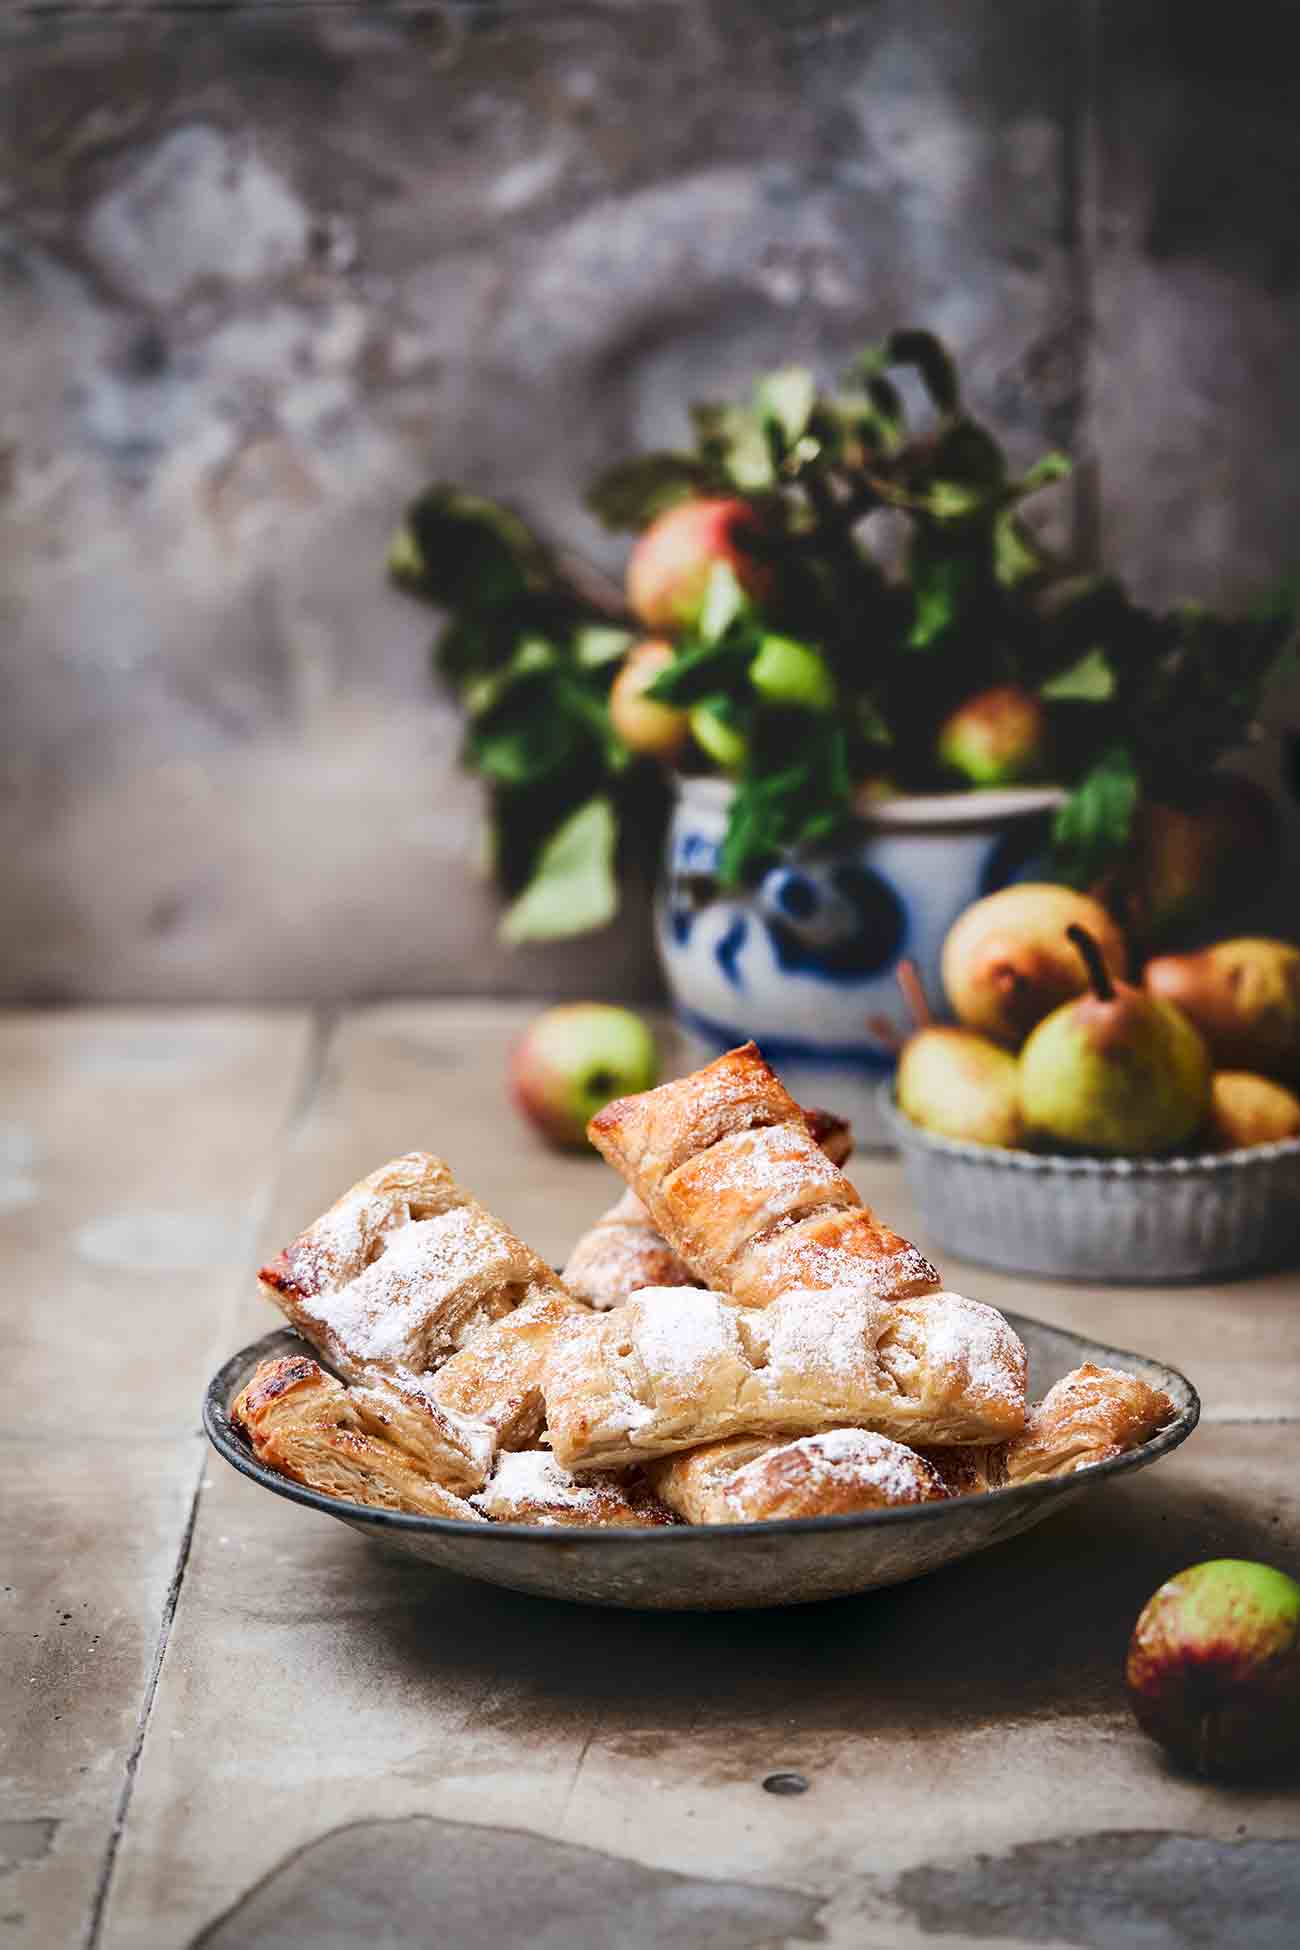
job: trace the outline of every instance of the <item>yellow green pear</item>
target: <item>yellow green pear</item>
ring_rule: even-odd
[[[1143,983],[1151,994],[1176,1005],[1194,1022],[1207,1041],[1216,1062],[1223,1067],[1265,1074],[1289,1082],[1300,1081],[1300,947],[1280,939],[1245,937],[1220,942],[1194,954],[1161,956],[1147,963]]]
[[[978,901],[964,911],[945,938],[941,964],[942,982],[953,1012],[965,1026],[1017,1047],[1036,1024],[1061,1004],[1082,993],[1088,985],[1084,968],[1065,933],[1072,924],[1084,927],[1096,942],[1111,976],[1122,977],[1127,971],[1126,943],[1113,919],[1096,899],[1057,884],[1024,882],[1012,885]]]
[[[896,1077],[896,1096],[900,1109],[917,1125],[939,1135],[982,1144],[1015,1148],[1023,1134],[1016,1059],[1005,1048],[969,1030],[945,1025],[923,1027],[907,1040],[900,1054]]]
[[[1300,1136],[1300,1096],[1271,1079],[1244,1071],[1220,1070],[1212,1077],[1210,1111],[1204,1135],[1208,1147],[1217,1150],[1241,1149]]]
[[[1204,1123],[1210,1100],[1210,1058],[1201,1035],[1178,1009],[1129,984],[1112,980],[1098,945],[1084,929],[1073,926],[1067,932],[1087,971],[1089,992],[1052,1012],[1030,1035],[1020,1055],[1020,1105],[1030,1135],[1065,1145],[1119,1155],[1148,1155],[1168,1150],[1188,1139]]]

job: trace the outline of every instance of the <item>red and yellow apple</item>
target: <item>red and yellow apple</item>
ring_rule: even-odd
[[[690,734],[688,713],[645,695],[648,688],[674,661],[673,647],[664,641],[649,639],[631,648],[610,689],[609,703],[612,726],[631,751],[669,761],[676,756]]]
[[[773,582],[771,567],[750,546],[760,527],[751,504],[737,498],[707,498],[681,502],[660,515],[638,538],[628,563],[626,589],[631,608],[649,630],[668,633],[691,629],[698,624],[715,564],[728,563],[744,591],[759,603],[769,595]]]
[[[587,1002],[561,1005],[546,1010],[533,1020],[511,1054],[510,1077],[513,1094],[520,1111],[551,1143],[564,1148],[584,1148],[588,1121],[613,1098],[652,1088],[657,1080],[658,1063],[654,1040],[644,1021],[630,1010],[611,1004]]]
[[[1046,761],[1049,720],[1041,698],[1019,686],[1010,684],[991,688],[968,699],[946,718],[937,734],[936,753],[940,765],[977,787],[1005,786],[1043,776]]]

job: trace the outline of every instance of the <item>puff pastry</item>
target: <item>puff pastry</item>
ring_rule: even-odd
[[[563,1295],[563,1288],[545,1263],[459,1186],[445,1162],[416,1151],[392,1161],[353,1186],[335,1205],[260,1271],[261,1288],[337,1372],[352,1381],[380,1372],[415,1378],[435,1368],[486,1327],[531,1297]]]
[[[545,1410],[541,1377],[556,1334],[575,1317],[590,1317],[588,1308],[562,1291],[530,1300],[481,1331],[471,1343],[452,1356],[426,1384],[432,1401],[456,1423],[461,1417],[488,1432],[494,1449],[511,1451],[535,1448],[543,1432]]]
[[[380,1420],[371,1419],[367,1407],[308,1356],[289,1356],[263,1362],[231,1408],[232,1420],[245,1433],[259,1460],[295,1481],[328,1495],[368,1506],[479,1522],[479,1513],[461,1497],[434,1479],[409,1451],[387,1437]]]
[[[1146,1442],[1174,1417],[1175,1409],[1168,1397],[1130,1373],[1087,1363],[1066,1375],[1030,1410],[1023,1432],[1006,1443],[968,1449],[942,1449],[927,1455],[953,1495],[971,1494],[1068,1474],[1122,1454]]]
[[[736,1434],[803,1435],[838,1426],[859,1426],[903,1440],[944,1444],[997,1439],[1024,1426],[1024,1348],[998,1313],[955,1294],[927,1292],[888,1310],[876,1298],[846,1289],[789,1291],[765,1308],[741,1308],[715,1292],[690,1287],[643,1290],[614,1312],[576,1319],[554,1343],[544,1374],[546,1417],[552,1449],[565,1468],[620,1467]]]
[[[619,1305],[634,1291],[642,1288],[701,1284],[692,1271],[656,1230],[643,1202],[629,1188],[578,1241],[563,1269],[564,1284],[594,1307],[603,1309]],[[809,1129],[820,1149],[837,1165],[842,1165],[852,1153],[852,1133],[848,1122],[825,1110],[811,1109],[806,1112]]]
[[[565,1527],[607,1526],[638,1527],[672,1525],[677,1519],[639,1474],[593,1473],[578,1478],[563,1469],[548,1451],[533,1449],[502,1454],[488,1485],[471,1499],[475,1508],[494,1521]]]
[[[818,1146],[806,1117],[751,1042],[685,1078],[609,1104],[590,1122],[589,1137],[645,1204],[655,1225],[705,1285],[752,1306],[765,1306],[790,1288],[845,1288],[890,1302],[940,1288],[939,1276],[922,1254],[870,1214],[852,1184]]]
[[[862,1429],[839,1428],[780,1444],[761,1437],[742,1436],[710,1444],[648,1464],[647,1476],[667,1505],[693,1524],[726,1524],[856,1513],[877,1508],[941,1500],[950,1495],[936,1469],[913,1450],[886,1437]]]

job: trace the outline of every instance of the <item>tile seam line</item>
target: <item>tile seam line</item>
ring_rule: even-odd
[[[153,1656],[143,1692],[111,1827],[83,1936],[83,1950],[96,1950],[101,1941],[119,1853],[129,1815],[134,1787],[195,1536],[209,1457],[203,1431],[194,1432],[200,1453],[177,1557],[163,1604]],[[341,1011],[324,1007],[311,1012],[308,1042],[289,1108],[279,1132],[261,1193],[251,1200],[245,1226],[249,1251],[242,1256],[246,1262],[273,1199],[286,1153],[318,1095],[328,1056]]]

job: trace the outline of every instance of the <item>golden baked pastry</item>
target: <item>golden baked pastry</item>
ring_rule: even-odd
[[[489,1484],[471,1499],[475,1508],[494,1521],[565,1527],[611,1526],[620,1527],[653,1527],[673,1524],[677,1519],[638,1473],[593,1472],[577,1478],[562,1468],[547,1450],[530,1449],[501,1454]]]
[[[1147,1441],[1175,1416],[1174,1406],[1167,1396],[1130,1373],[1087,1363],[1063,1377],[1031,1411],[1023,1434],[1007,1445],[1004,1480],[1011,1485],[1070,1473],[1117,1456]]]
[[[938,1275],[922,1254],[870,1214],[853,1185],[819,1147],[806,1118],[751,1042],[685,1078],[607,1105],[588,1126],[591,1140],[645,1204],[655,1225],[704,1284],[750,1306],[765,1306],[791,1288],[844,1288],[891,1301],[941,1287]]]
[[[789,1291],[765,1308],[740,1308],[715,1292],[692,1288],[645,1289],[614,1312],[576,1319],[554,1342],[543,1379],[551,1447],[565,1468],[619,1467],[737,1434],[800,1435],[842,1425],[866,1428],[903,1440],[945,1444],[993,1439],[1023,1427],[1025,1358],[1021,1344],[997,1312],[944,1291],[917,1296],[893,1309],[853,1290]]]
[[[470,1504],[433,1478],[408,1451],[389,1439],[378,1422],[367,1427],[364,1406],[309,1356],[287,1356],[262,1363],[231,1409],[232,1422],[245,1433],[259,1461],[309,1488],[362,1505],[479,1522],[480,1518]]]
[[[596,1309],[620,1305],[632,1292],[642,1288],[701,1284],[690,1268],[655,1229],[645,1205],[629,1188],[576,1243],[563,1270],[564,1284]],[[829,1112],[813,1108],[805,1113],[808,1127],[818,1147],[838,1166],[851,1155],[853,1139],[849,1123]]]
[[[381,1372],[415,1377],[433,1370],[491,1323],[530,1298],[564,1294],[552,1269],[459,1186],[445,1162],[417,1151],[393,1160],[352,1187],[335,1205],[260,1271],[261,1289],[338,1372],[352,1381]]]
[[[1149,1441],[1176,1413],[1170,1398],[1128,1372],[1087,1363],[1066,1375],[1030,1410],[1022,1433],[1005,1443],[985,1447],[927,1450],[927,1456],[953,1495],[966,1495],[1064,1475],[1118,1456]]]
[[[695,1275],[655,1229],[643,1204],[630,1189],[579,1238],[565,1263],[562,1276],[566,1287],[596,1309],[618,1307],[633,1291],[646,1287],[697,1286]]]
[[[589,1317],[589,1309],[564,1291],[529,1300],[483,1330],[468,1345],[452,1356],[426,1384],[431,1398],[448,1416],[470,1418],[490,1433],[494,1449],[525,1450],[535,1447],[544,1428],[543,1368],[556,1333],[574,1317]]]
[[[649,1463],[646,1476],[667,1505],[693,1524],[724,1524],[859,1513],[871,1509],[941,1500],[949,1495],[938,1471],[913,1450],[878,1434],[857,1428],[838,1428],[779,1444],[753,1435],[731,1438]]]

